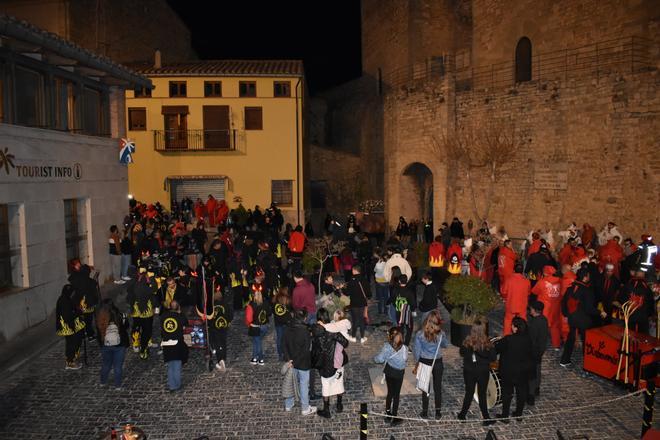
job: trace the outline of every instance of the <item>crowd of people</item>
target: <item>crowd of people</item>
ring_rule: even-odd
[[[458,218],[443,224],[435,238],[431,221],[411,227],[402,216],[394,233],[382,244],[360,231],[353,216],[341,222],[329,217],[321,234],[342,246],[335,256],[329,247],[320,279],[312,280],[303,272],[305,251],[314,228],[286,224],[278,207],[229,210],[226,203],[209,196],[206,202],[184,199],[168,212],[158,203],[148,205],[132,200],[121,232],[115,224],[109,228],[109,246],[115,283],[125,284],[127,309],[122,311],[109,299],[102,300],[92,268],[76,260],[71,262],[69,282],[63,289],[57,305],[57,333],[65,338],[66,369],[81,369],[79,350],[84,337],[97,341],[102,350],[101,384],[106,384],[113,369],[115,387],[121,387],[123,360],[129,346],[145,361],[157,350],[167,364],[167,388],[174,392],[182,388],[182,366],[188,359],[189,335],[197,322],[215,369],[222,372],[227,368],[228,328],[242,325],[252,345],[250,364],[263,367],[267,360],[264,338],[274,325],[275,352],[282,365],[282,398],[287,412],[299,401],[301,413],[331,417],[330,401],[334,397],[337,413],[343,410],[348,345],[368,342],[369,306],[374,295],[378,314],[390,324],[387,339],[374,361],[384,365],[384,381],[387,385],[386,411],[392,424],[402,423],[397,416],[405,367],[411,354],[422,399],[421,417],[429,418],[430,394],[434,394],[434,418],[442,417],[443,351],[448,345],[440,313],[443,281],[449,276],[477,276],[501,294],[505,304],[503,335],[491,340],[483,323],[475,324],[459,350],[464,364],[465,398],[457,419],[465,419],[476,387],[484,423],[492,424],[484,398],[490,365],[498,356],[502,390],[502,420],[508,422],[514,391],[516,396],[515,418],[540,394],[541,360],[548,344],[558,351],[563,343],[562,366],[569,366],[577,335],[583,340],[586,328],[617,320],[620,305],[632,300],[637,306],[630,326],[645,333],[655,318],[660,260],[651,237],[645,234],[638,246],[621,236],[612,223],[597,235],[592,227],[570,228],[558,250],[548,231],[533,231],[517,250],[503,229],[484,224],[476,231],[470,220],[467,232]],[[422,272],[411,256],[415,241],[428,243],[428,270]],[[310,405],[316,398],[316,375],[321,379],[322,409]],[[243,317],[243,324],[233,320],[236,313]],[[419,300],[416,290],[419,284],[422,294]]]

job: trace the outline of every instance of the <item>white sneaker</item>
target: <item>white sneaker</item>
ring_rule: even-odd
[[[114,282],[113,280],[114,284],[122,284],[125,282],[122,280],[114,280]]]
[[[367,342],[367,338],[365,337],[364,337],[360,339],[360,344],[363,344]]]
[[[215,368],[219,371],[225,371],[226,369],[225,363],[224,360],[220,360],[215,366]]]
[[[357,341],[355,337],[349,336],[347,338],[350,342],[355,343]]]
[[[313,414],[317,412],[317,407],[313,406],[309,406],[307,410],[304,410],[300,413],[304,416],[310,415]]]
[[[123,279],[121,280],[127,281],[131,280],[131,277],[125,276],[120,278]]]

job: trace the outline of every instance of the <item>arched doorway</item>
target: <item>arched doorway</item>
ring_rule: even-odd
[[[434,214],[433,199],[433,174],[427,166],[419,162],[414,162],[406,167],[402,174],[399,192],[401,211],[400,215],[403,215],[408,222],[413,219],[420,220],[432,219]]]

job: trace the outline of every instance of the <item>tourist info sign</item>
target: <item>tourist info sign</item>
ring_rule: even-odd
[[[534,174],[533,178],[534,185],[534,189],[549,190],[567,190],[568,178],[568,173],[567,164],[561,164],[536,164],[534,168]]]

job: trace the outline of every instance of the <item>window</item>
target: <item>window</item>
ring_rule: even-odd
[[[531,81],[532,77],[532,47],[531,42],[527,37],[523,37],[519,41],[516,47],[515,56],[515,83]]]
[[[13,286],[11,258],[11,252],[9,232],[9,228],[8,205],[0,205],[0,291],[4,290]]]
[[[256,82],[250,81],[242,81],[240,82],[239,83],[239,96],[242,97],[256,97]]]
[[[136,87],[134,90],[134,96],[135,98],[144,97],[151,97],[152,90],[148,88],[142,87]]]
[[[65,199],[64,202],[65,237],[67,262],[75,258],[80,258],[80,245],[82,238],[79,233],[78,199]]]
[[[169,81],[169,97],[187,97],[187,85],[185,81]]]
[[[146,108],[129,108],[128,112],[129,130],[136,131],[146,131]]]
[[[289,81],[277,81],[275,82],[274,83],[274,97],[290,97],[291,95],[291,85]]]
[[[293,180],[271,180],[271,200],[272,202],[282,206],[293,206]]]
[[[16,66],[15,71],[15,87],[16,107],[15,123],[20,125],[33,126],[42,126],[42,75],[36,72]]]
[[[55,89],[54,93],[56,102],[55,103],[55,129],[60,130],[69,130],[75,128],[75,90],[74,85],[72,82],[59,78],[55,78]]]
[[[218,81],[216,82],[204,81],[204,97],[222,97],[222,83]]]
[[[245,130],[262,130],[263,128],[262,107],[245,107]]]
[[[83,133],[91,135],[100,135],[102,131],[102,117],[101,95],[98,91],[85,87],[83,90],[83,106],[82,129]]]

